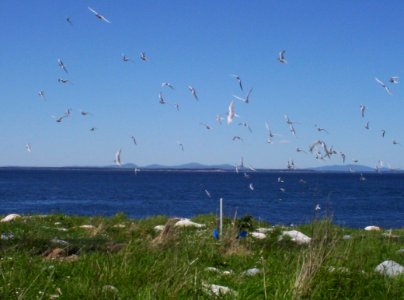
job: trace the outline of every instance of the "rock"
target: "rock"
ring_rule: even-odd
[[[218,269],[214,267],[207,267],[206,266],[205,271],[207,271],[213,272],[220,273],[219,269]]]
[[[368,226],[364,228],[364,230],[369,231],[379,231],[381,230],[380,227],[371,225],[372,226]]]
[[[165,229],[165,225],[158,225],[154,227],[154,230],[157,231],[163,231]]]
[[[375,271],[381,274],[393,277],[404,273],[404,267],[394,261],[390,260],[386,260],[380,264],[375,268]]]
[[[190,227],[201,228],[206,227],[204,226],[206,225],[193,222],[189,219],[182,219],[177,222],[176,222],[174,226],[177,227]]]
[[[62,227],[58,227],[57,229],[56,227],[56,230],[65,232],[69,230],[67,229]]]
[[[112,227],[116,228],[123,228],[127,227],[123,224],[117,224]]]
[[[265,233],[272,232],[273,230],[273,228],[257,228],[256,231],[260,233]]]
[[[350,235],[344,235],[343,238],[343,240],[349,240],[353,237]]]
[[[213,294],[217,296],[227,295],[229,295],[227,294],[236,296],[237,294],[237,292],[225,286],[218,285],[212,284],[210,285],[205,283],[203,286],[207,292],[213,293]]]
[[[227,270],[225,272],[224,270],[222,274],[225,275],[230,275],[234,272]]]
[[[253,268],[249,269],[241,273],[242,275],[247,276],[254,276],[260,273],[261,273],[260,269],[256,268]]]
[[[10,214],[8,215],[2,219],[1,218],[0,222],[8,222],[13,221],[19,218],[21,218],[21,216],[17,214]]]
[[[290,230],[292,231],[283,231],[282,236],[289,236],[293,242],[295,242],[300,245],[302,244],[306,244],[310,243],[311,239],[311,238],[300,232],[295,230]]]
[[[398,250],[397,249],[397,253],[402,254],[404,254],[404,248],[402,248]]]
[[[257,239],[265,239],[266,237],[265,233],[257,232],[253,232],[252,231],[251,236]]]
[[[68,246],[69,244],[70,243],[64,240],[54,238],[54,239],[51,240],[51,243],[56,244],[62,245],[64,246]]]
[[[109,292],[118,293],[119,291],[115,286],[111,285],[105,285],[102,287],[102,291],[105,292]]]

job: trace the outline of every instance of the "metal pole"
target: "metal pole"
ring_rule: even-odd
[[[222,238],[223,224],[223,198],[220,198],[220,236],[219,234],[220,238]]]

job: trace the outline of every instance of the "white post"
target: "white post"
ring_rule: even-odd
[[[219,234],[220,238],[222,238],[223,222],[223,198],[220,198],[220,236]]]

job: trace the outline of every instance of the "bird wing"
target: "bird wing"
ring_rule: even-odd
[[[99,13],[94,10],[90,7],[87,8],[96,15],[99,15]]]

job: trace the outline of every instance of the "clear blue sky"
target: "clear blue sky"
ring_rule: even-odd
[[[404,168],[404,146],[392,145],[393,138],[404,145],[404,102],[403,83],[390,85],[393,95],[389,96],[373,77],[377,77],[387,83],[391,75],[400,76],[404,66],[403,51],[404,1],[239,1],[21,1],[1,0],[0,5],[1,35],[0,58],[0,96],[2,107],[0,119],[0,166],[13,165],[25,166],[104,165],[113,164],[115,152],[122,148],[122,163],[134,162],[140,166],[155,163],[171,165],[197,161],[204,164],[237,163],[243,155],[246,162],[258,168],[285,168],[288,160],[293,159],[298,168],[343,163],[339,155],[324,162],[314,159],[313,155],[295,152],[297,147],[308,150],[308,145],[318,138],[346,154],[348,163],[357,158],[361,164],[375,166],[380,159],[396,168]],[[240,74],[245,89],[254,88],[249,105],[234,99],[236,113],[240,116],[230,125],[217,123],[214,116],[226,113],[233,94],[243,96],[236,81],[230,74]],[[266,143],[265,120],[274,132],[282,135],[275,138],[273,144]],[[284,119],[284,114],[301,123],[295,125],[297,137],[292,136]],[[99,20],[87,9],[88,5],[110,19],[111,25]],[[158,104],[160,90],[168,102],[179,103],[180,111],[171,106]],[[68,107],[73,109],[71,116],[58,123],[51,116],[62,116]],[[189,84],[196,88],[200,101],[196,103],[188,89]],[[287,64],[277,62],[278,52],[285,49]],[[69,75],[57,66],[58,57],[67,65]],[[163,80],[172,83],[176,89],[160,88]],[[252,134],[244,127],[238,126],[238,122],[248,122],[253,130]],[[68,78],[74,84],[64,85],[58,83],[58,78]],[[366,105],[366,116],[362,119],[359,109],[360,104]],[[144,63],[138,58],[142,50],[150,59]],[[135,61],[126,64],[121,58],[123,53]],[[327,129],[329,134],[318,132],[314,124]],[[36,94],[41,90],[45,90],[46,102]],[[206,130],[199,122],[209,123],[214,129]],[[245,141],[231,141],[234,135],[241,136]],[[28,142],[33,146],[31,154],[24,148]],[[91,112],[89,116],[80,116],[80,109]],[[182,142],[186,151],[182,152],[176,141]],[[136,147],[130,138],[133,134],[138,140]],[[381,138],[380,129],[386,129],[385,139]],[[67,15],[71,17],[73,26],[66,22]],[[363,128],[369,120],[370,130]]]

